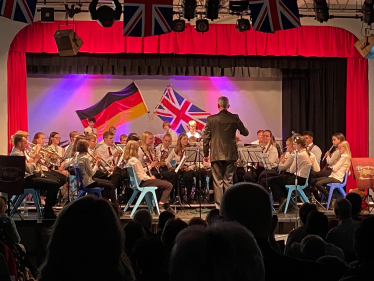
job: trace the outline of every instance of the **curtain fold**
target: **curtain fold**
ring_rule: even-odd
[[[10,140],[13,134],[18,130],[28,131],[28,124],[27,101],[27,85],[26,62],[25,52],[20,52],[10,51],[8,55],[7,69],[8,71],[7,81],[8,85],[8,96],[7,94],[8,102],[8,139]],[[9,140],[8,149],[10,153],[10,151],[12,146]]]

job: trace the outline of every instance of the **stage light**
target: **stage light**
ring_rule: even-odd
[[[195,29],[198,33],[199,32],[203,33],[208,31],[209,29],[209,23],[207,19],[200,19],[196,21],[196,24]]]
[[[242,32],[247,31],[251,29],[250,21],[248,19],[244,19],[242,18],[237,20],[235,28],[240,32]]]
[[[229,10],[234,14],[239,14],[247,10],[248,10],[248,1],[229,1]]]
[[[119,0],[114,0],[112,1],[114,10],[106,5],[100,6],[97,10],[96,7],[98,3],[98,0],[94,0],[90,3],[89,8],[89,12],[92,20],[97,20],[100,25],[104,27],[111,27],[116,20],[120,20],[120,19],[122,12],[122,8],[120,3]]]
[[[42,7],[40,11],[41,11],[41,22],[45,23],[48,22],[54,22],[54,8]]]
[[[373,4],[372,0],[365,0],[362,7],[362,14],[363,22],[369,24],[367,25],[371,25],[374,21],[374,11]]]
[[[81,12],[81,8],[82,4],[78,4],[79,8],[78,6],[76,9],[74,4],[71,5],[71,7],[70,9],[66,3],[65,6],[66,15],[70,17],[71,18],[73,18],[75,14],[77,14]]]
[[[321,23],[323,22],[327,22],[329,19],[329,8],[327,4],[326,0],[314,0],[314,9],[316,18],[315,19]]]
[[[220,8],[220,0],[206,0],[205,8],[206,8],[205,16],[206,18],[211,20],[218,19],[218,15]]]
[[[197,4],[196,0],[183,0],[182,8],[183,10],[183,17],[189,21],[194,18],[195,18],[195,13],[197,5]]]
[[[185,21],[181,19],[175,19],[174,21],[173,19],[172,26],[172,30],[176,32],[183,32],[185,29]]]
[[[360,54],[365,58],[369,59],[373,59],[374,57],[374,36],[372,35],[368,35],[355,43],[354,45]]]

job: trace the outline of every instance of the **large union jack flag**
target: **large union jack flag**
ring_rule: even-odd
[[[173,0],[124,0],[124,25],[123,36],[144,37],[164,34],[172,31],[173,9]]]
[[[274,32],[278,30],[297,28],[301,26],[299,17],[299,13],[298,9],[297,0],[249,0],[249,9],[251,10],[252,24],[253,29],[258,31],[267,32]]]
[[[18,21],[30,24],[34,23],[33,22],[34,15],[35,13],[37,0],[0,0],[0,16],[8,18],[15,21]]]
[[[172,129],[177,131],[179,133],[187,132],[189,131],[187,126],[189,121],[194,120],[196,121],[197,129],[202,131],[205,126],[207,121],[207,117],[212,114],[206,112],[193,104],[189,101],[180,95],[170,87],[167,87],[159,103],[154,112],[159,117],[164,121],[169,121]]]

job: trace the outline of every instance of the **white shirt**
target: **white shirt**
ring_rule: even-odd
[[[113,148],[104,143],[97,148],[96,148],[95,152],[99,154],[104,161],[111,165],[115,165],[114,164],[116,160],[114,156],[113,158],[113,154],[114,154],[116,150]],[[109,153],[108,147],[110,149],[112,156]]]
[[[317,145],[313,145],[313,142],[308,145],[308,148],[312,147],[312,145],[314,147],[309,151],[311,152],[315,155],[317,163],[319,164],[321,160],[322,151],[321,150]]]
[[[155,158],[156,154],[155,156],[154,150],[152,151],[151,152],[151,158],[149,155],[145,155],[143,152],[143,151],[139,146],[138,155],[138,159],[143,167],[145,172],[152,169],[152,168],[149,164],[147,168],[147,161],[148,161],[152,162]]]
[[[287,160],[284,163],[280,162],[279,163],[279,169],[282,171],[290,172],[290,168],[294,160],[295,154],[294,152],[291,153],[287,151],[285,154],[285,157],[283,157]]]
[[[173,149],[169,155],[166,160],[166,164],[168,168],[171,168],[172,166],[170,162],[173,160],[175,161],[177,166],[179,165],[177,164],[179,164],[181,160],[181,156],[180,156],[175,153],[175,149]]]
[[[74,164],[75,167],[78,167],[81,173],[82,177],[83,186],[85,187],[93,183],[94,181],[92,177],[96,172],[98,168],[96,165],[92,169],[91,166],[91,162],[88,156],[84,153],[79,153]]]
[[[159,161],[161,161],[162,154],[163,155],[165,156],[163,156],[165,160],[168,156],[169,149],[164,147],[163,144],[161,144],[156,147],[156,154]]]
[[[279,160],[278,156],[278,152],[277,148],[269,143],[263,149],[263,153],[261,154],[265,157],[268,157],[268,160],[271,165],[272,168],[278,167]],[[260,166],[264,167],[264,164],[262,160],[260,163]],[[270,145],[270,147],[268,146]]]
[[[126,161],[126,167],[128,167],[132,166],[134,169],[136,178],[139,185],[141,182],[142,181],[149,180],[150,178],[145,172],[141,163],[136,157],[131,157],[130,159]]]
[[[156,134],[153,136],[160,138],[162,140],[165,134],[167,134],[167,133],[171,135],[172,140],[171,144],[175,145],[176,144],[178,139],[178,135],[177,132],[171,129],[169,129],[169,131],[164,132],[166,133],[160,134]]]
[[[84,129],[84,133],[95,134],[97,134],[97,129],[96,128],[92,128],[89,126]]]
[[[340,155],[340,153],[338,149],[336,149],[331,155],[326,158],[326,161],[328,165],[328,167],[332,168],[335,164],[338,159],[339,159]]]
[[[36,166],[35,163],[28,163],[25,157],[25,177],[29,176],[31,174],[36,170]],[[24,152],[20,150],[15,147],[13,147],[11,152],[10,155],[11,156],[25,156],[25,154]]]
[[[339,159],[337,163],[333,166],[333,170],[330,176],[328,177],[331,177],[343,182],[345,174],[349,171],[350,166],[351,162],[350,157],[346,154],[341,154]]]
[[[191,132],[187,132],[187,134],[188,138],[193,137],[197,138],[201,138],[201,134],[197,132],[196,131],[193,135]]]
[[[296,174],[296,160],[297,162],[298,167],[297,171],[297,175],[303,178],[307,178],[310,166],[311,168],[312,166],[313,171],[318,172],[320,171],[320,168],[313,153],[309,156],[306,150],[307,149],[304,149],[298,153],[297,158],[295,157],[293,162],[290,168],[290,173],[292,173]]]
[[[259,145],[259,140],[258,140],[251,142],[251,144],[255,144]]]
[[[50,147],[61,157],[65,156],[64,155],[64,149],[62,147],[53,145],[52,143],[49,147]],[[55,159],[55,157],[53,156],[48,159],[50,163],[49,164],[51,165],[60,166],[61,162],[61,160],[60,159],[52,160],[51,162],[51,159]]]

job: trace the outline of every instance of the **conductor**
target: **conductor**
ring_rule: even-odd
[[[240,134],[246,137],[249,133],[238,116],[239,115],[228,112],[228,108],[230,107],[228,98],[222,95],[218,100],[218,105],[219,113],[208,117],[206,126],[204,129],[204,141],[203,145],[204,159],[205,162],[209,162],[209,145],[210,147],[210,158],[213,181],[216,208],[219,209],[224,190],[232,186],[233,184],[233,176],[236,168],[234,164],[238,157],[236,141],[236,131],[239,130]]]

